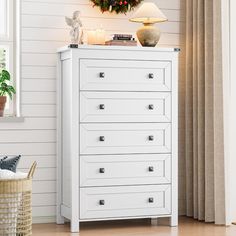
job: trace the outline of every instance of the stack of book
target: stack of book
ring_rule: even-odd
[[[115,46],[137,46],[137,42],[133,36],[128,34],[114,34],[113,39],[108,41],[106,41],[106,45]]]

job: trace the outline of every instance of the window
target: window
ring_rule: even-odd
[[[11,82],[16,88],[16,80],[18,60],[16,55],[20,55],[17,52],[17,45],[18,47],[17,37],[18,33],[17,32],[16,22],[18,18],[17,11],[18,7],[17,4],[19,4],[19,0],[0,0],[0,69],[6,69],[10,71],[11,77]],[[17,111],[16,110],[16,99],[15,95],[12,101],[9,97],[6,106],[5,115],[16,115]]]
[[[6,20],[7,18],[7,8],[8,8],[7,4],[7,0],[1,0],[0,3],[0,35],[3,37],[7,35],[8,33],[8,25]]]

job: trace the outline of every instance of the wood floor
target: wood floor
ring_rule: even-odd
[[[236,236],[236,226],[227,227],[221,226],[216,226],[212,224],[207,224],[196,221],[189,218],[180,218],[180,223],[178,228],[172,228],[168,226],[151,226],[149,221],[145,220],[131,221],[124,221],[89,223],[82,223],[81,229],[80,236]],[[53,224],[41,224],[33,226],[33,236],[73,236],[79,234],[71,234],[69,231],[69,226],[68,224],[60,226]]]

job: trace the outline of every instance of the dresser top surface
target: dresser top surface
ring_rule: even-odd
[[[159,52],[179,52],[180,50],[179,48],[169,47],[150,47],[132,46],[116,46],[90,45],[78,45],[78,48],[72,48],[68,45],[65,45],[67,46],[62,47],[57,50],[58,53],[61,53],[66,51],[75,50],[109,50],[128,51],[140,51]]]

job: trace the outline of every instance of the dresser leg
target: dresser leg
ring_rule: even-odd
[[[71,232],[74,233],[79,233],[80,228],[79,225],[79,220],[71,220]]]
[[[178,226],[178,216],[176,215],[172,215],[170,219],[170,226],[174,227]]]

